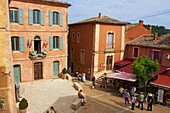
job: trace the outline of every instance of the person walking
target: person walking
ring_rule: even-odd
[[[149,93],[147,101],[148,103],[147,109],[148,111],[152,111],[152,108],[153,98],[151,93]]]
[[[92,81],[92,89],[96,88],[95,87],[95,76],[93,74]]]
[[[128,90],[127,89],[124,97],[125,97],[125,107],[127,102],[129,104],[130,95]]]
[[[51,113],[57,113],[57,112],[54,108],[53,106],[50,107]]]
[[[141,105],[141,110],[143,110],[143,106],[144,98],[143,92],[141,92],[139,96],[139,102],[137,108],[140,108],[140,103]]]
[[[133,94],[132,96],[132,105],[131,109],[134,110],[135,105],[136,101],[136,98]]]

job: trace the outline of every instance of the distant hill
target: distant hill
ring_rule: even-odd
[[[164,26],[160,26],[156,25],[157,26],[153,25],[144,25],[145,27],[149,29],[151,26],[152,28],[152,33],[157,32],[158,32],[159,37],[161,35],[163,35],[169,33],[170,33],[170,29],[166,29]]]

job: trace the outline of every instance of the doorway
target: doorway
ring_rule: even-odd
[[[112,70],[112,62],[113,56],[107,56],[106,69],[107,70]]]
[[[20,75],[21,77],[20,72],[20,65],[15,65],[13,66],[14,74],[14,81],[18,83],[20,83],[21,79],[20,81]]]
[[[59,73],[59,63],[60,62],[57,61],[53,62],[53,74],[54,72],[53,76],[54,78],[58,77]]]
[[[38,63],[34,63],[34,80],[36,80],[43,79],[42,74],[42,62],[36,62]]]
[[[41,52],[41,41],[39,36],[36,36],[34,39],[34,51],[37,51],[37,54],[40,54]]]

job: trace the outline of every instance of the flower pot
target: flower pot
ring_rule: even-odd
[[[0,103],[0,110],[4,110],[5,108],[5,103]]]
[[[22,109],[24,110],[19,110],[20,113],[26,113],[27,109]]]
[[[65,79],[66,79],[66,74],[62,74],[62,78]]]

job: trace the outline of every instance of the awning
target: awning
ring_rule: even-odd
[[[115,73],[107,74],[106,78],[107,76],[107,78],[118,79],[128,81],[134,82],[138,79],[136,79],[134,74],[127,73],[121,72],[119,73]]]
[[[126,66],[122,68],[120,68],[119,70],[115,70],[119,72],[124,72],[133,74],[132,65],[133,64],[130,64]],[[168,67],[164,66],[161,65],[159,70],[155,72],[154,71],[154,75],[157,75],[164,72]]]
[[[170,89],[170,76],[164,75],[158,75],[158,78],[152,83],[151,84],[161,87]]]
[[[114,63],[116,65],[121,66],[125,66],[132,63],[134,61],[130,59],[123,59],[125,60],[121,60]]]

